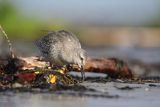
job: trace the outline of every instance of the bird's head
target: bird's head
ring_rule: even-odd
[[[77,64],[79,64],[77,65],[81,68],[83,68],[86,62],[87,56],[87,54],[85,50],[81,49],[76,49],[76,54],[77,52],[75,60],[76,59],[74,62]]]
[[[85,50],[81,49],[80,49],[77,51],[78,55],[77,53],[78,57],[76,58],[78,58],[77,62],[78,61],[77,63],[80,68],[81,73],[82,77],[82,81],[86,80],[85,79],[85,75],[84,66],[86,62],[87,58],[87,54]]]
[[[73,52],[74,51],[72,54],[72,59],[73,63],[78,65],[78,68],[81,72],[82,77],[82,81],[86,80],[85,79],[85,74],[84,67],[87,59],[87,55],[86,51],[81,48],[74,48]]]

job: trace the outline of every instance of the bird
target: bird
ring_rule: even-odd
[[[44,36],[37,40],[36,41],[36,45],[40,51],[41,55],[43,56],[46,61],[50,62],[50,65],[62,66],[65,65],[76,64],[80,68],[82,77],[82,80],[86,79],[85,78],[84,66],[86,62],[87,56],[86,50],[82,49],[81,44],[76,36],[76,35],[71,32],[64,30],[60,30],[58,31],[52,31],[48,32],[48,34]]]

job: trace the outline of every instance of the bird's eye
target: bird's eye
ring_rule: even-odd
[[[84,58],[80,57],[81,60],[84,60],[82,59]]]

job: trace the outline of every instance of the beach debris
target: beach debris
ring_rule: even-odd
[[[57,67],[54,69],[49,66],[49,62],[47,62],[43,60],[39,57],[34,56],[30,57],[20,57],[13,53],[13,50],[12,45],[6,33],[3,29],[1,25],[0,24],[0,29],[2,33],[6,39],[9,46],[9,52],[10,52],[6,58],[0,56],[0,88],[4,88],[19,87],[23,86],[26,87],[35,87],[37,86],[42,87],[50,85],[53,86],[67,86],[74,85],[81,82],[81,81],[72,77],[72,76],[66,73],[69,71],[82,72],[80,71],[78,66],[74,64],[66,66],[68,67],[68,71],[67,72],[63,69],[56,69]],[[109,77],[114,78],[127,78],[131,79],[133,77],[132,73],[127,64],[123,61],[116,58],[92,58],[88,57],[84,66],[84,68],[85,72],[89,72],[102,73],[108,74]]]

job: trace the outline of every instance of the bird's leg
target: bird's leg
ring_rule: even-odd
[[[52,62],[49,62],[49,68],[53,69],[54,66]]]

